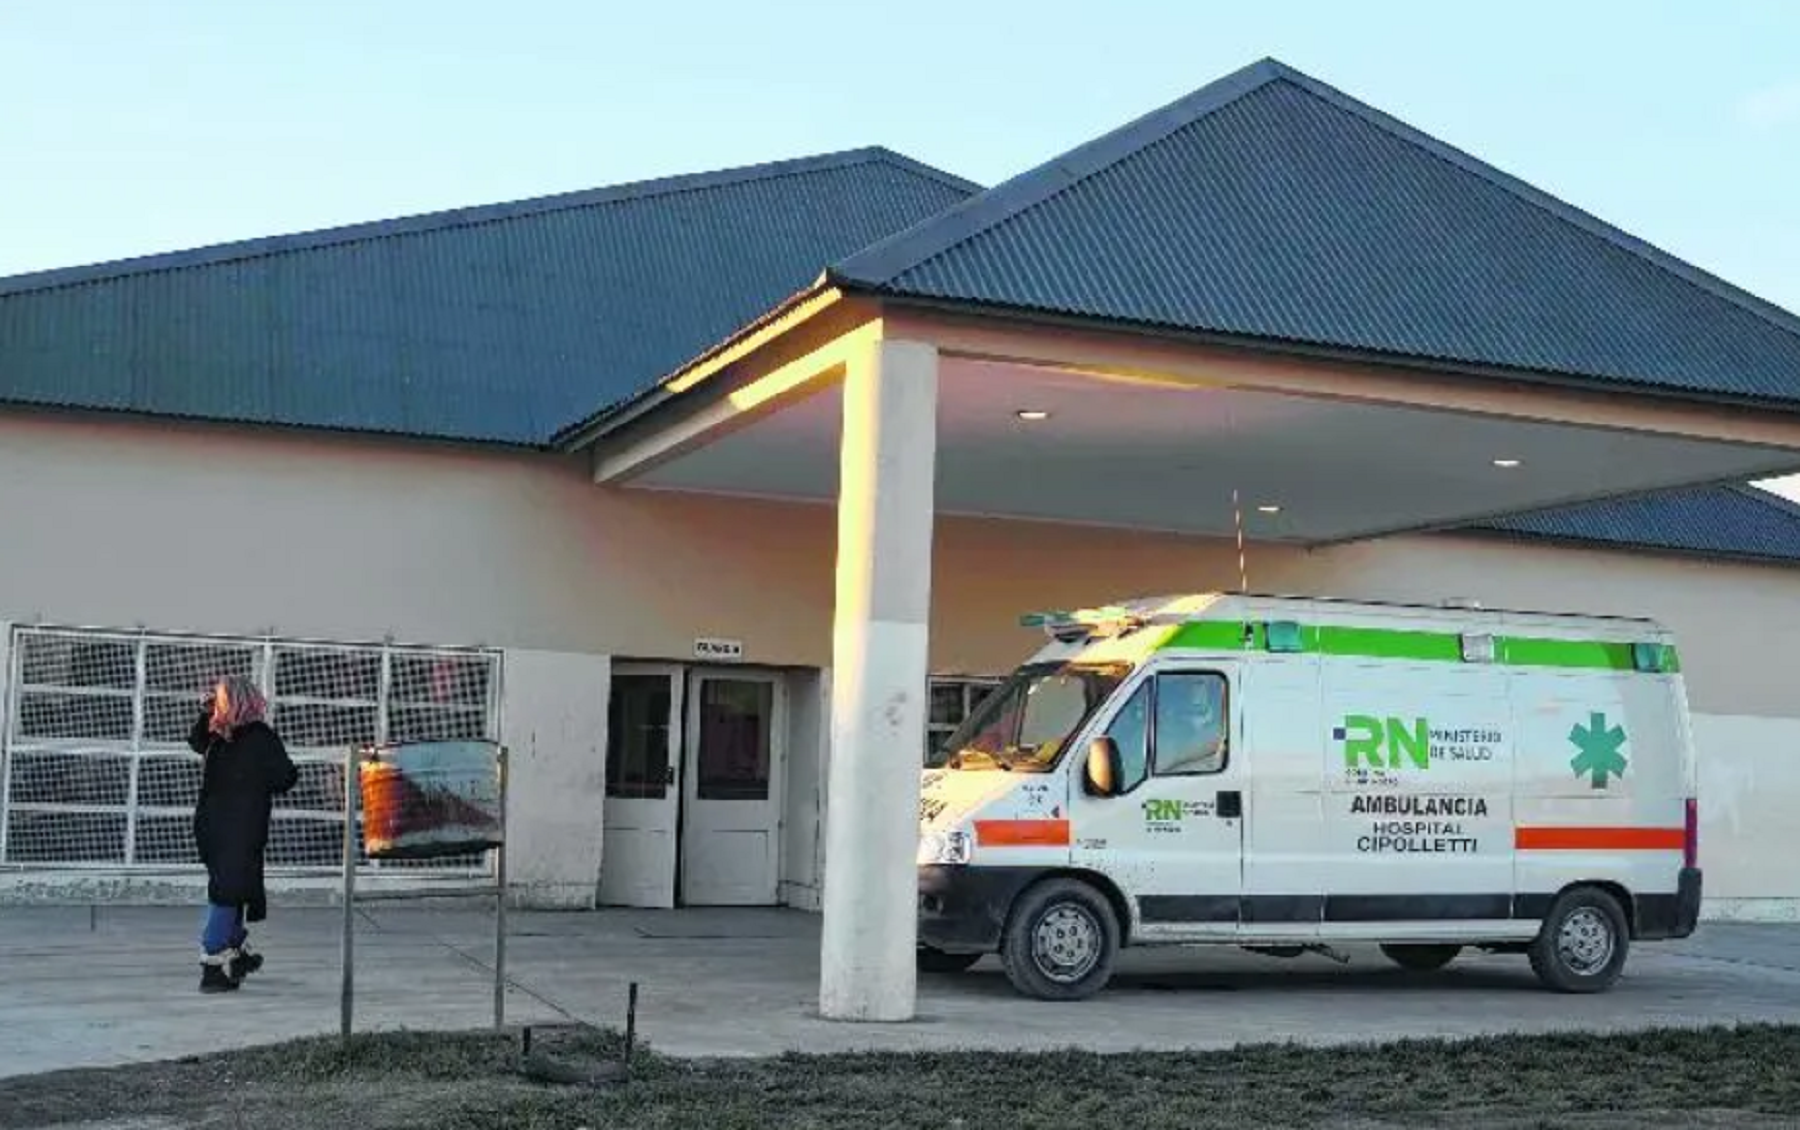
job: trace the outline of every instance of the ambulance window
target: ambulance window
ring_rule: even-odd
[[[1151,692],[1151,682],[1147,679],[1131,696],[1110,722],[1106,731],[1119,750],[1123,771],[1117,792],[1122,794],[1136,788],[1148,776],[1148,744]]]
[[[1226,684],[1223,677],[1215,673],[1181,672],[1158,676],[1154,724],[1155,772],[1160,776],[1216,773],[1224,769],[1226,756],[1225,706]]]

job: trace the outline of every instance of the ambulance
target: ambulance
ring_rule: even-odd
[[[1013,988],[1032,998],[1076,1001],[1103,989],[1124,946],[1221,944],[1284,957],[1370,945],[1406,971],[1438,970],[1467,949],[1525,956],[1540,983],[1556,992],[1593,993],[1614,985],[1633,942],[1685,938],[1695,931],[1701,898],[1693,740],[1679,657],[1670,632],[1647,620],[1214,593],[1135,600],[1077,612],[1028,615],[1048,641],[973,711],[923,770],[918,848],[918,962],[922,972],[954,973],[996,953]]]

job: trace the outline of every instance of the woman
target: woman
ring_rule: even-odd
[[[245,975],[262,967],[262,957],[249,951],[246,923],[266,919],[267,905],[263,870],[273,796],[289,791],[297,783],[298,772],[279,737],[265,720],[266,700],[253,683],[240,675],[219,680],[188,737],[190,746],[204,757],[202,781],[193,823],[196,846],[208,873],[208,908],[202,934],[202,993],[236,990]]]

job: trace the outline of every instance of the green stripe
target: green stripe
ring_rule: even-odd
[[[1501,637],[1496,640],[1496,661],[1510,665],[1630,671],[1634,669],[1632,646],[1628,643],[1558,640],[1537,638]]]
[[[1245,650],[1245,624],[1241,621],[1192,621],[1181,624],[1161,647],[1214,650]],[[1252,647],[1259,649],[1263,643],[1260,625],[1253,628]]]
[[[1440,633],[1349,627],[1323,626],[1303,634],[1308,649],[1329,655],[1392,659],[1462,662],[1460,636]]]
[[[1329,656],[1462,663],[1460,634],[1358,627],[1306,625],[1301,628],[1301,650]],[[1636,670],[1631,643],[1502,636],[1495,638],[1495,663],[1509,666],[1620,671]],[[1157,648],[1226,651],[1263,650],[1264,636],[1261,624],[1248,625],[1252,641],[1247,649],[1245,643],[1246,624],[1241,621],[1198,621],[1181,624]],[[1679,654],[1672,646],[1669,650],[1669,673],[1681,671]]]

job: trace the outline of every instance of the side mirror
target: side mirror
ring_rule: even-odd
[[[1085,791],[1091,796],[1110,796],[1115,795],[1123,779],[1123,768],[1121,756],[1116,744],[1110,737],[1102,736],[1091,741],[1086,760],[1084,779]]]

